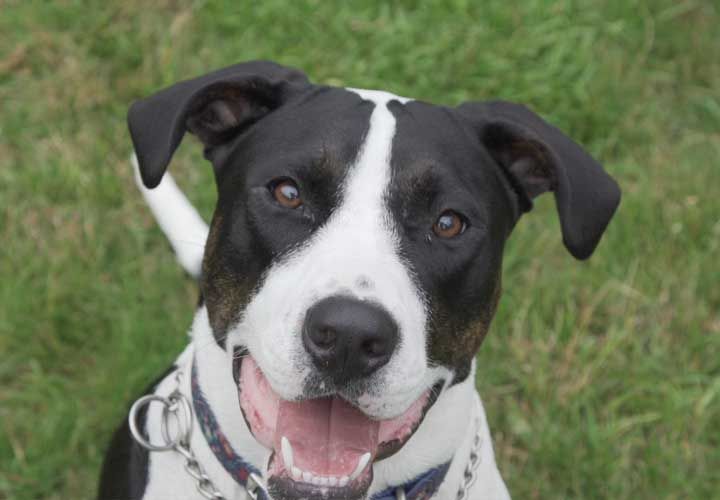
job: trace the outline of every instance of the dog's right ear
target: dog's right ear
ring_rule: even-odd
[[[207,151],[226,142],[283,104],[296,92],[309,83],[306,76],[298,70],[263,61],[238,64],[195,79],[180,82],[147,98],[134,102],[128,113],[128,125],[138,161],[141,177],[146,187],[152,188],[158,185],[174,152],[179,145],[186,131],[196,135],[203,143]]]
[[[573,256],[579,259],[586,259],[592,254],[619,204],[621,193],[616,181],[580,146],[562,132],[522,105],[499,101],[489,102],[471,102],[460,105],[458,109],[472,124],[479,139],[493,158],[508,176],[518,195],[521,212],[532,208],[532,199],[545,192],[553,191],[561,226],[564,244]]]

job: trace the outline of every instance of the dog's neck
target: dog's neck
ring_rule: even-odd
[[[414,435],[403,448],[394,455],[374,464],[374,481],[369,491],[370,495],[382,490],[402,484],[439,465],[453,461],[437,498],[447,498],[441,494],[446,489],[450,499],[458,487],[470,452],[469,447],[477,430],[478,419],[485,419],[473,384],[474,378],[472,374],[467,380],[446,390],[431,409]],[[231,354],[219,347],[212,335],[205,308],[200,308],[193,323],[191,347],[179,361],[186,366],[182,369],[189,374],[193,356],[196,363],[198,384],[216,417],[217,423],[238,455],[264,473],[271,451],[258,443],[246,425],[239,408],[237,389],[232,374]],[[196,432],[192,443],[200,449],[195,452],[210,461],[216,462],[201,433]]]

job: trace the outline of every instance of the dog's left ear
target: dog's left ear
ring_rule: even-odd
[[[553,191],[561,225],[564,244],[571,254],[578,259],[585,259],[592,254],[620,201],[620,190],[617,184],[589,154],[567,136],[522,105],[499,101],[481,103],[466,103],[459,106],[458,111],[471,121],[480,140],[492,157],[506,172],[519,195],[522,211],[529,211],[532,207],[532,199],[546,191]]]
[[[134,102],[128,113],[128,123],[143,182],[149,189],[158,185],[174,152],[179,145],[186,131],[196,135],[203,143],[207,153],[217,146],[225,143],[286,102],[298,91],[308,85],[308,79],[302,72],[267,61],[253,61],[239,64],[219,70],[204,76],[178,83],[144,99]]]

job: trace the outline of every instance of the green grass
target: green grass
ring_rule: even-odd
[[[503,298],[491,332],[479,355],[478,383],[489,414],[499,465],[515,498],[710,499],[720,496],[720,60],[720,12],[717,2],[661,0],[401,1],[390,6],[382,2],[204,2],[174,1],[42,2],[0,0],[0,481],[0,499],[75,499],[92,497],[105,444],[131,399],[174,358],[185,342],[196,288],[182,273],[134,187],[127,159],[131,148],[124,117],[130,101],[178,80],[242,60],[264,57],[302,68],[317,82],[383,89],[446,104],[494,97],[525,102],[587,146],[618,179],[625,193],[621,208],[591,261],[578,264],[563,249],[551,197],[544,199],[517,227],[506,253]],[[214,196],[209,166],[202,164],[197,146],[187,141],[171,167],[206,215],[211,213]]]

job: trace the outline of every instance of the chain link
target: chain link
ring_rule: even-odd
[[[166,451],[173,450],[182,456],[185,461],[184,467],[186,471],[194,480],[198,491],[206,500],[226,500],[222,493],[218,490],[197,459],[190,446],[194,420],[189,400],[180,391],[183,373],[179,369],[175,376],[177,386],[169,396],[165,397],[153,394],[145,396],[137,400],[131,408],[128,419],[132,436],[141,446],[149,451]],[[161,403],[163,407],[161,426],[161,433],[164,441],[162,445],[153,444],[143,436],[137,425],[137,419],[139,411],[154,401]],[[265,490],[261,480],[254,474],[250,474],[247,484],[247,492],[252,500],[256,500],[260,498],[258,490]],[[174,437],[170,435],[170,418],[172,414],[176,425],[176,432]]]
[[[225,500],[225,498],[215,487],[211,480],[197,460],[190,448],[184,445],[178,445],[176,449],[185,459],[185,469],[191,477],[195,480],[197,490],[205,499],[212,500]]]
[[[470,453],[469,460],[463,474],[463,481],[456,495],[456,500],[466,500],[471,489],[476,479],[477,468],[481,461],[480,450],[482,444],[481,427],[479,419],[476,423],[477,431],[475,435]]]
[[[190,440],[193,428],[193,419],[192,408],[187,398],[180,391],[183,373],[179,369],[175,375],[177,386],[169,396],[165,397],[154,394],[144,396],[136,401],[131,408],[128,419],[131,433],[136,442],[149,451],[175,451],[185,459],[184,468],[195,481],[198,492],[207,500],[227,500],[218,490],[197,459],[190,446]],[[161,403],[163,407],[161,428],[164,444],[154,444],[144,437],[136,424],[139,411],[154,401]],[[469,492],[476,479],[476,471],[481,459],[479,451],[482,444],[480,421],[476,424],[478,429],[473,442],[468,463],[463,474],[463,479],[456,496],[456,500],[467,500]],[[261,478],[251,472],[246,485],[247,493],[251,500],[260,500],[260,490],[268,496]],[[174,417],[177,429],[174,438],[170,434],[170,414]],[[406,494],[401,487],[395,492],[397,500],[406,500]]]
[[[249,473],[248,480],[246,486],[246,490],[249,497],[253,500],[260,500],[259,491],[265,492],[266,490],[260,477],[259,477],[254,473]]]

